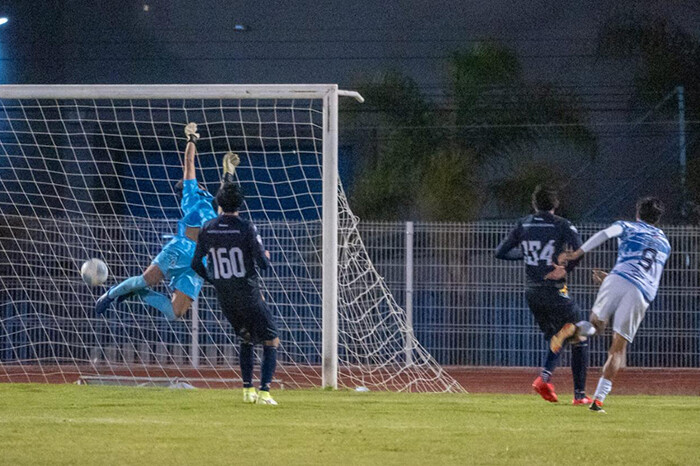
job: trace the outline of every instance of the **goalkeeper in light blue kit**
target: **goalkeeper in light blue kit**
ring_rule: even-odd
[[[132,296],[139,296],[143,302],[158,309],[167,319],[173,321],[183,316],[197,297],[203,285],[203,279],[194,272],[190,266],[196,247],[196,242],[202,225],[217,216],[212,195],[197,183],[194,160],[196,153],[196,143],[199,138],[196,123],[188,123],[185,128],[185,134],[187,138],[183,168],[183,180],[176,185],[175,190],[181,198],[181,208],[184,216],[178,223],[178,231],[176,236],[166,244],[142,275],[131,277],[114,286],[98,299],[95,310],[97,314],[104,314],[115,300],[118,303]],[[236,154],[229,152],[224,158],[224,179],[222,183],[233,181],[233,174],[240,160]],[[172,299],[151,289],[165,279],[169,279],[173,291]]]

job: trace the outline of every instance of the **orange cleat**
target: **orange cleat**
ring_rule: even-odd
[[[587,396],[582,397],[584,398],[573,399],[572,401],[572,405],[589,405],[593,403],[593,400]]]
[[[550,349],[553,353],[558,354],[563,348],[564,344],[567,340],[575,335],[577,328],[573,323],[566,323],[550,340]]]
[[[594,399],[589,408],[591,411],[599,413],[604,414],[606,413],[604,409],[603,408],[603,404],[600,400],[596,399]]]
[[[552,402],[558,402],[558,398],[554,390],[553,384],[549,383],[543,381],[541,377],[535,379],[532,385],[534,389],[541,397],[547,401]]]

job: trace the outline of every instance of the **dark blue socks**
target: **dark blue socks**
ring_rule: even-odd
[[[559,354],[554,353],[548,349],[547,353],[541,374],[541,376],[544,382],[549,382],[552,374],[558,363],[559,359]]]
[[[582,398],[585,394],[585,390],[588,356],[588,346],[587,342],[583,342],[572,345],[571,349],[572,351],[572,357],[571,364],[574,387],[575,398]]]
[[[241,343],[240,348],[240,361],[241,375],[243,382],[243,388],[249,388],[253,387],[253,373],[254,359],[253,345],[248,343]]]
[[[273,346],[263,346],[263,359],[261,369],[261,386],[260,390],[265,391],[269,391],[271,382],[276,368],[277,356],[277,348]]]
[[[263,346],[263,354],[261,368],[261,376],[260,380],[261,384],[260,391],[269,391],[271,382],[276,368],[277,356],[277,348],[273,346]],[[244,388],[249,388],[253,386],[254,350],[254,345],[249,343],[241,343],[240,348],[240,360],[241,376]]]

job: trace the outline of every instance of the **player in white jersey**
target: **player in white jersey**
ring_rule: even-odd
[[[627,344],[632,342],[646,310],[656,295],[663,269],[671,250],[670,245],[663,231],[655,226],[663,213],[663,205],[657,198],[648,197],[638,200],[636,222],[618,221],[608,228],[598,232],[589,239],[576,251],[562,253],[558,259],[559,265],[577,259],[612,238],[618,238],[618,256],[616,264],[609,274],[599,271],[594,271],[594,280],[602,283],[592,310],[590,321],[591,327],[581,326],[574,331],[586,336],[602,331],[609,320],[613,319],[613,340],[590,409],[594,411],[604,412],[602,406],[606,396],[611,390],[613,380],[623,363]],[[569,336],[577,337],[572,331]]]

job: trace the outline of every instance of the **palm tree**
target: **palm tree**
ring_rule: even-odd
[[[444,90],[445,100],[440,104],[430,101],[412,79],[395,72],[384,73],[379,79],[363,83],[359,87],[367,102],[361,110],[363,125],[375,125],[374,144],[366,144],[362,150],[363,164],[352,191],[354,209],[361,217],[382,220],[399,219],[468,221],[486,212],[512,216],[527,209],[529,194],[537,183],[566,180],[566,171],[541,160],[542,152],[563,145],[572,146],[589,156],[595,155],[595,138],[586,127],[575,95],[558,92],[547,83],[530,84],[525,81],[516,53],[504,46],[492,43],[453,53],[449,61],[448,84]]]

